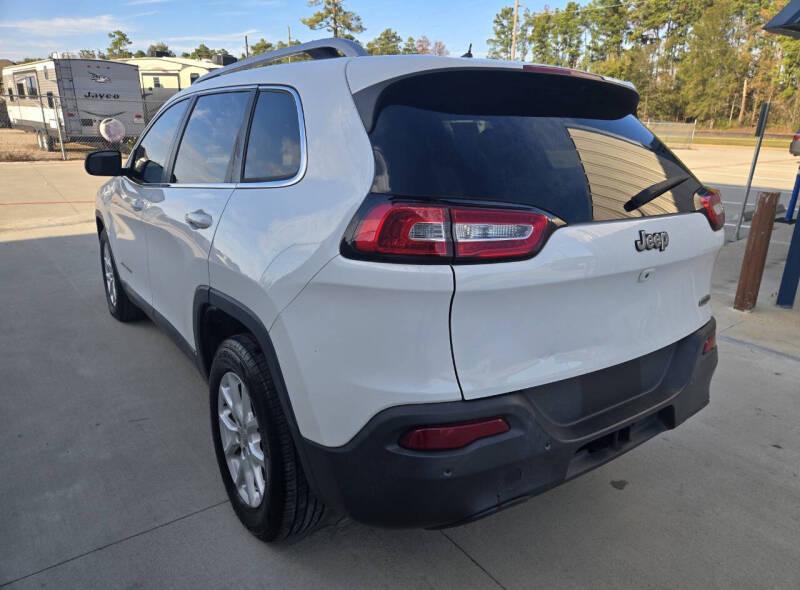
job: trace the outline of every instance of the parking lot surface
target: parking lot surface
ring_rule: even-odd
[[[778,230],[757,313],[743,315],[729,308],[743,243],[725,247],[714,277],[714,305],[719,324],[720,364],[712,384],[711,405],[678,429],[662,435],[608,465],[509,510],[469,525],[442,531],[395,531],[372,529],[349,521],[329,527],[292,546],[274,547],[261,544],[239,524],[225,496],[214,457],[205,384],[190,361],[148,320],[123,326],[108,315],[100,277],[97,238],[92,232],[91,205],[72,203],[85,218],[60,224],[47,205],[0,206],[0,403],[0,586],[12,588],[456,588],[800,588],[800,353],[800,311],[773,310],[770,299],[789,227]],[[86,201],[99,183],[76,168],[30,170],[31,164],[0,164],[0,204],[19,198],[16,188],[39,182],[31,201]]]

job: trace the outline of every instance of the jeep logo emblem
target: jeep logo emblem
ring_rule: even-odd
[[[639,231],[639,239],[635,240],[634,244],[637,251],[641,252],[647,250],[657,249],[663,252],[669,244],[669,237],[667,231],[651,233],[648,233],[643,230]]]

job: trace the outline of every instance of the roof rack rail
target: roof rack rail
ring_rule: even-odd
[[[333,37],[334,38],[321,39],[294,45],[244,59],[229,65],[214,70],[200,77],[195,83],[223,75],[256,67],[267,64],[271,62],[301,54],[306,54],[313,59],[323,59],[339,57],[356,57],[368,55],[362,46],[354,41],[346,39]]]

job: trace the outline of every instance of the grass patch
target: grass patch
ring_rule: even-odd
[[[19,149],[0,148],[0,162],[11,162],[32,161],[35,159],[33,153],[27,150]]]

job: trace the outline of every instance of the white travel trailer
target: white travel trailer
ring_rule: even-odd
[[[1,70],[8,113],[12,126],[36,133],[39,145],[43,149],[52,150],[55,139],[60,137],[63,142],[80,141],[95,143],[102,140],[98,125],[105,119],[114,118],[123,123],[125,139],[138,136],[145,126],[144,109],[137,66],[115,61],[59,57],[5,67]]]

